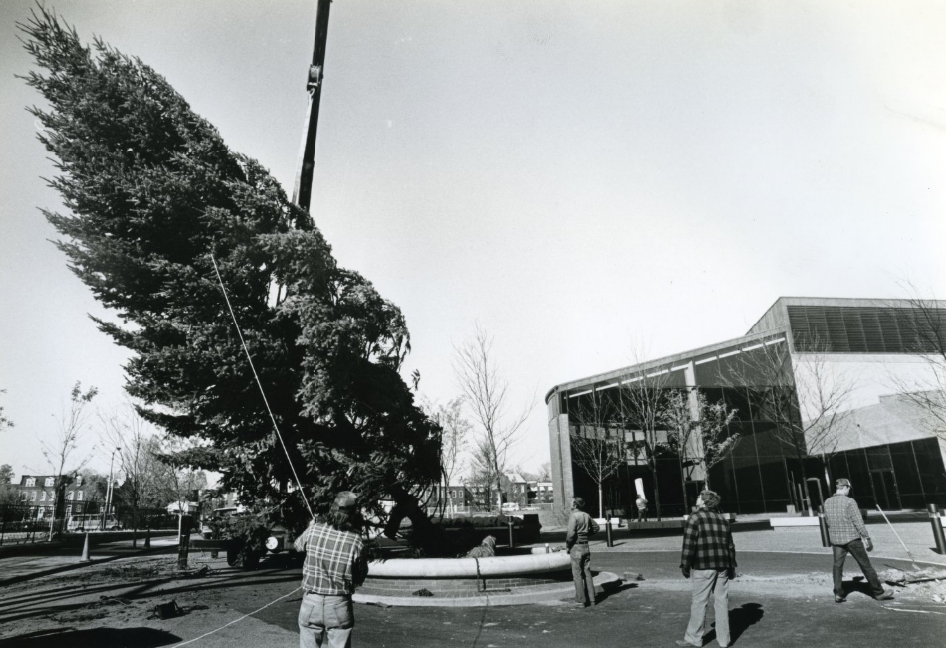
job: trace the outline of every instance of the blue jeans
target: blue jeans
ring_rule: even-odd
[[[587,544],[575,544],[570,551],[571,561],[571,566],[575,589],[575,594],[576,602],[581,603],[595,604],[595,591],[592,574],[590,566],[590,550]]]
[[[842,585],[843,567],[846,556],[849,552],[854,558],[868,582],[873,597],[883,595],[884,589],[868,557],[866,549],[861,539],[856,539],[844,545],[833,545],[834,558],[833,573],[835,595],[843,597],[844,593]]]
[[[298,619],[300,631],[300,648],[320,648],[327,637],[326,645],[330,648],[351,648],[351,633],[354,623],[352,601],[350,595],[336,596],[306,593],[303,598]]]
[[[711,593],[714,594],[715,602],[714,607],[716,636],[719,646],[728,646],[731,641],[728,612],[728,588],[729,578],[726,570],[701,570],[691,569],[692,593],[691,614],[685,637],[686,641],[696,646],[702,646],[706,610]]]

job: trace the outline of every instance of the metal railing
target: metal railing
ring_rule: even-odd
[[[126,506],[114,506],[107,516],[104,510],[104,502],[96,500],[74,501],[67,500],[55,513],[51,502],[45,505],[29,503],[0,505],[0,545],[18,544],[42,542],[54,539],[61,534],[139,529],[175,529],[178,525],[178,515],[169,513],[163,508],[140,508],[136,510]]]

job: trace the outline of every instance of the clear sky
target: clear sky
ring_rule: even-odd
[[[423,1],[334,0],[331,10],[313,193],[313,215],[343,265],[359,270],[405,312],[414,348],[406,370],[420,369],[423,394],[443,402],[459,392],[451,370],[454,351],[478,323],[495,337],[496,356],[510,382],[513,407],[535,403],[516,457],[528,469],[549,459],[544,393],[557,383],[631,364],[634,347],[664,355],[742,335],[779,296],[900,297],[898,280],[909,279],[925,292],[946,298],[943,245],[946,240],[946,5],[937,1],[639,1],[489,0]],[[57,236],[36,208],[56,208],[59,200],[40,177],[54,173],[24,107],[40,99],[15,76],[31,69],[13,23],[28,18],[31,1],[3,0],[0,4],[0,384],[0,404],[17,427],[0,434],[0,463],[12,463],[17,473],[45,470],[38,441],[52,434],[63,401],[76,380],[100,388],[99,406],[110,409],[122,400],[124,352],[97,331],[86,315],[103,313],[48,240]],[[261,160],[290,192],[305,108],[305,82],[312,53],[315,0],[61,0],[49,3],[88,40],[95,34],[155,68],[238,150]],[[100,449],[94,467],[107,471],[108,452]]]

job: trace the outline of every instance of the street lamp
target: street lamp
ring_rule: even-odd
[[[101,530],[105,530],[106,520],[111,506],[111,502],[113,490],[113,466],[115,453],[120,451],[121,447],[116,447],[111,456],[110,464],[109,477],[107,487],[105,506],[103,513],[102,524],[100,528]]]

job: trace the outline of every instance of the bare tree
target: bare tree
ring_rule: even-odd
[[[801,473],[801,481],[810,516],[812,512],[805,460],[815,458],[823,463],[826,477],[830,483],[829,465],[831,459],[837,451],[844,421],[849,414],[845,409],[854,384],[851,378],[827,358],[828,347],[825,341],[812,338],[806,342],[806,351],[797,354],[794,365],[787,342],[766,343],[740,354],[740,363],[735,363],[729,378],[734,384],[748,391],[750,405],[757,411],[760,417],[774,424],[772,435],[797,462]]]
[[[599,390],[594,390],[584,396],[569,413],[569,417],[574,423],[570,431],[570,443],[573,460],[595,483],[598,494],[599,516],[605,516],[603,489],[604,482],[617,473],[621,466],[626,464],[624,430],[617,426],[620,415],[619,409]]]
[[[946,304],[939,300],[922,298],[915,286],[908,282],[903,282],[903,288],[909,292],[908,302],[912,317],[913,329],[910,333],[914,354],[926,362],[928,369],[924,377],[913,376],[908,378],[891,371],[890,381],[897,391],[900,399],[909,404],[920,413],[922,422],[929,432],[942,441],[946,441]]]
[[[661,452],[667,448],[667,434],[660,414],[665,410],[668,393],[669,371],[656,369],[651,371],[643,370],[632,372],[623,377],[618,387],[617,398],[622,429],[628,431],[632,436],[629,446],[632,461],[636,463],[643,462],[649,469],[652,476],[655,508],[658,521],[662,518],[659,485],[657,474],[657,459]]]
[[[9,464],[2,464],[0,467],[0,506],[11,505],[18,503],[18,489],[13,485],[14,473],[12,466]]]
[[[740,434],[729,432],[729,425],[737,411],[730,410],[724,401],[709,402],[705,394],[698,389],[686,390],[675,389],[670,392],[660,418],[668,432],[668,446],[677,453],[680,464],[681,485],[683,490],[685,510],[689,510],[685,484],[686,470],[691,475],[696,468],[702,468],[705,485],[710,488],[710,469],[731,455],[740,439]]]
[[[116,448],[119,462],[119,470],[125,477],[122,490],[125,502],[132,511],[133,545],[137,547],[137,534],[139,519],[139,510],[144,502],[154,502],[162,489],[162,482],[166,480],[167,467],[159,461],[157,455],[160,451],[159,440],[147,422],[142,419],[132,405],[128,404],[124,411],[115,411],[107,414],[100,411],[99,416],[102,424],[101,439],[105,447]]]
[[[517,413],[510,413],[509,392],[508,383],[498,368],[494,357],[492,340],[488,333],[477,325],[472,336],[463,344],[456,348],[454,367],[457,381],[472,411],[479,428],[474,440],[473,461],[495,485],[498,505],[501,509],[502,497],[502,477],[505,472],[509,451],[520,439],[520,431],[532,408],[531,403]]]
[[[442,505],[453,504],[450,487],[457,474],[462,471],[464,466],[462,454],[466,447],[473,425],[463,416],[463,397],[458,397],[449,401],[446,405],[438,404],[424,406],[429,416],[441,429],[441,450],[440,457],[443,486],[441,493],[447,493],[446,499],[442,496],[440,500]]]
[[[62,405],[60,416],[56,417],[57,423],[56,432],[52,439],[41,441],[41,452],[54,473],[55,479],[55,491],[53,495],[53,514],[50,529],[50,537],[52,537],[54,520],[59,517],[60,509],[64,507],[65,492],[67,481],[71,481],[93,456],[94,446],[85,451],[82,445],[87,428],[88,415],[86,408],[98,392],[97,388],[91,387],[83,393],[81,383],[77,381],[71,390],[69,403]],[[76,454],[81,451],[85,453],[76,460]],[[71,472],[71,477],[65,477]]]
[[[18,500],[17,490],[12,484],[14,473],[11,465],[7,464],[3,464],[0,468],[0,505],[16,504]],[[4,415],[2,406],[0,406],[0,432],[7,428],[11,428],[15,426],[12,421]],[[7,390],[0,390],[0,394],[5,394]]]
[[[831,461],[838,451],[840,441],[850,415],[849,396],[856,387],[853,377],[827,358],[827,343],[815,340],[812,351],[798,355],[795,370],[795,383],[801,410],[801,430],[804,435],[808,455],[820,458],[826,482],[830,486],[832,479],[830,472]]]
[[[181,527],[184,512],[192,498],[197,497],[195,492],[207,488],[207,478],[204,471],[196,469],[192,466],[182,465],[175,463],[175,457],[182,455],[182,450],[194,448],[192,441],[167,436],[160,441],[154,457],[163,465],[157,474],[156,488],[166,503],[176,505],[179,519],[179,533],[185,530]]]
[[[4,410],[2,406],[0,406],[0,432],[7,428],[13,428],[14,426],[13,422],[8,418],[4,415]],[[0,394],[5,394],[7,390],[0,390]]]

